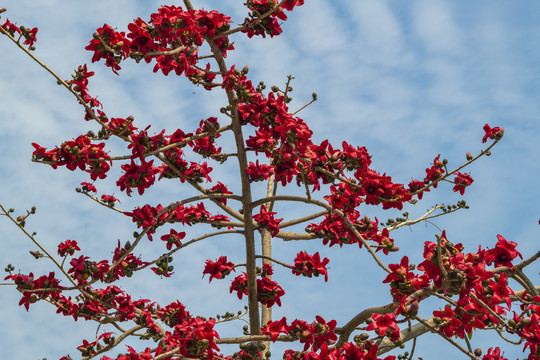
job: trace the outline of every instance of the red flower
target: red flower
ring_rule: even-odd
[[[435,322],[439,321],[440,331],[443,332],[447,337],[452,337],[456,331],[456,329],[462,326],[461,321],[457,319],[455,314],[451,307],[446,306],[444,311],[434,311],[433,314],[435,318],[436,316]]]
[[[13,36],[15,33],[16,32],[20,34],[21,34],[21,32],[20,28],[13,23],[10,22],[9,19],[6,19],[6,21],[1,27],[7,31]]]
[[[502,355],[499,347],[494,347],[496,348],[490,348],[488,349],[488,353],[482,357],[482,360],[509,360],[505,358]]]
[[[441,178],[443,173],[445,172],[444,167],[444,163],[439,160],[440,156],[440,153],[434,160],[433,164],[430,168],[426,168],[426,176],[423,181],[431,182],[435,181]],[[437,187],[437,183],[436,183],[432,186],[435,188]]]
[[[425,187],[427,185],[422,181],[417,180],[413,180],[408,184],[409,188],[409,192],[412,193],[413,193]],[[422,199],[423,195],[424,192],[428,192],[431,190],[428,188],[421,192],[420,192],[417,194],[419,199]]]
[[[483,128],[485,132],[485,134],[482,140],[482,143],[486,143],[487,139],[497,140],[501,138],[504,134],[504,128],[502,128],[496,127],[492,128],[487,124],[485,124]]]
[[[234,263],[227,261],[227,256],[222,256],[215,262],[210,260],[206,260],[206,265],[203,274],[210,274],[209,283],[213,278],[217,279],[221,279],[230,274],[231,271],[235,271],[234,268]]]
[[[320,316],[316,316],[316,323],[312,324],[314,332],[313,333],[313,337],[314,341],[313,346],[313,350],[316,351],[324,346],[335,343],[337,341],[337,337],[334,331],[337,324],[336,320],[332,320],[327,322]]]
[[[274,169],[270,166],[265,164],[259,164],[258,160],[257,159],[256,163],[250,162],[247,169],[246,168],[246,173],[251,181],[259,181],[268,179],[270,175],[274,173]]]
[[[232,282],[230,288],[230,294],[234,291],[236,291],[239,299],[242,299],[243,295],[247,295],[248,294],[247,289],[247,280],[246,273],[242,273],[242,275],[238,275]]]
[[[170,233],[162,236],[161,239],[162,240],[166,242],[167,242],[166,248],[167,246],[167,250],[171,250],[171,249],[173,245],[177,247],[181,246],[182,244],[180,240],[184,238],[186,234],[185,232],[177,232],[173,229],[171,229]]]
[[[82,189],[82,191],[89,192],[89,191],[93,192],[97,192],[97,190],[93,184],[87,182],[83,182],[81,183]]]
[[[80,249],[76,241],[74,240],[66,240],[66,241],[59,244],[58,247],[58,253],[60,256],[73,255],[75,251],[80,251]]]
[[[262,279],[257,279],[257,289],[258,301],[267,306],[267,307],[271,307],[275,304],[281,307],[280,297],[284,295],[285,291],[276,282],[271,280],[267,277],[263,277]]]
[[[253,215],[253,220],[254,220],[263,227],[267,228],[271,233],[272,237],[276,236],[279,231],[279,224],[284,218],[277,219],[273,219],[276,212],[267,212],[265,205],[262,205],[260,209],[260,213]]]
[[[469,174],[463,174],[459,172],[456,172],[456,176],[454,180],[455,185],[453,189],[454,193],[455,192],[459,191],[461,195],[464,195],[464,192],[466,187],[471,185],[474,180],[472,178]]]
[[[269,334],[271,338],[271,339],[274,343],[278,337],[280,333],[288,334],[289,332],[285,317],[284,316],[281,320],[277,321],[269,321],[266,326],[262,329],[262,334]]]
[[[210,189],[210,192],[215,193],[230,194],[234,194],[230,191],[229,191],[225,185],[218,181],[216,185]],[[219,198],[218,200],[224,204],[225,205],[227,205],[227,198]]]
[[[292,270],[293,274],[306,276],[310,278],[313,276],[317,277],[320,275],[325,275],[325,281],[328,281],[328,276],[326,266],[329,262],[329,258],[324,258],[322,262],[321,261],[319,253],[317,252],[312,256],[308,255],[308,253],[304,251],[297,254],[297,256],[294,262],[296,267]]]
[[[120,202],[118,199],[111,195],[107,195],[103,194],[101,197],[102,200],[108,205],[112,207],[114,207],[116,201]]]
[[[26,45],[32,50],[34,49],[33,46],[36,41],[37,41],[36,36],[38,29],[35,27],[31,29],[24,28],[22,32],[22,34],[25,38],[26,39],[23,44]]]
[[[373,314],[372,316],[373,322],[370,323],[366,329],[367,330],[376,330],[379,336],[383,336],[387,333],[390,328],[391,332],[388,337],[393,341],[399,339],[399,334],[400,330],[398,325],[397,325],[395,316],[393,313],[383,314]]]
[[[503,266],[513,267],[512,262],[518,255],[522,260],[523,258],[519,251],[515,250],[517,243],[511,241],[507,241],[501,234],[497,234],[498,241],[494,249],[490,249],[485,251],[485,261],[489,266],[493,261],[496,267]]]
[[[139,195],[142,195],[147,188],[154,184],[155,180],[155,174],[159,172],[158,168],[153,167],[153,160],[148,162],[144,162],[140,165],[136,164],[132,159],[131,164],[125,164],[120,167],[124,170],[124,173],[116,183],[120,188],[121,191],[126,190],[127,195],[131,196],[133,186],[137,188]]]

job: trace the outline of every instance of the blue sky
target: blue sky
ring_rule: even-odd
[[[315,141],[347,142],[366,147],[373,156],[373,168],[387,172],[396,181],[406,183],[421,176],[437,154],[449,160],[450,168],[465,161],[465,153],[481,151],[482,125],[505,126],[505,135],[489,158],[483,158],[468,169],[475,181],[464,196],[471,208],[392,234],[403,251],[386,260],[394,263],[406,250],[412,261],[420,260],[424,241],[433,239],[439,228],[446,229],[449,239],[475,252],[478,246],[494,246],[497,233],[517,243],[523,255],[538,251],[540,127],[539,113],[540,3],[533,1],[441,1],[313,0],[291,13],[280,38],[249,40],[240,34],[232,38],[237,49],[227,60],[239,68],[249,63],[251,80],[283,85],[287,75],[294,75],[292,109],[300,108],[317,91],[319,100],[299,114],[314,132]],[[0,36],[0,148],[4,156],[0,164],[0,203],[21,213],[35,204],[39,210],[27,225],[51,251],[61,240],[76,239],[85,252],[96,258],[108,258],[118,239],[128,241],[134,228],[129,219],[114,214],[75,193],[74,188],[88,179],[84,173],[53,169],[30,162],[33,141],[50,148],[95,127],[82,120],[83,111],[66,91],[11,43]],[[140,129],[151,122],[153,131],[195,128],[200,120],[217,114],[224,103],[223,95],[192,87],[185,79],[152,74],[152,66],[125,63],[119,77],[100,64],[90,64],[91,54],[83,50],[96,28],[106,23],[123,30],[132,18],[145,18],[163,2],[153,1],[61,1],[26,2],[5,0],[3,4],[9,11],[2,16],[23,25],[39,27],[36,55],[66,79],[79,64],[87,63],[96,74],[89,85],[92,93],[98,96],[110,117],[133,115]],[[364,308],[390,301],[387,288],[379,283],[385,276],[377,270],[364,250],[356,248],[325,248],[313,242],[275,243],[274,256],[290,263],[298,250],[319,251],[330,259],[330,280],[297,278],[278,268],[276,279],[286,291],[282,307],[275,310],[275,317],[301,318],[311,321],[317,314],[342,324]],[[241,238],[225,237],[190,247],[175,257],[175,277],[161,280],[152,274],[140,274],[121,286],[140,297],[153,293],[152,300],[166,304],[179,298],[194,313],[208,316],[241,309],[244,304],[228,293],[228,281],[209,283],[201,277],[205,259],[227,255],[236,262],[242,262]],[[36,304],[27,312],[17,305],[20,296],[11,286],[0,287],[0,355],[4,358],[31,359],[56,359],[68,353],[77,359],[77,345],[95,335],[96,325],[59,317],[47,304]],[[45,260],[35,261],[27,252],[35,248],[6,218],[1,218],[0,265],[11,263],[21,272],[39,274],[54,270]],[[127,198],[115,186],[115,170],[108,180],[97,184],[101,193],[116,194],[126,211],[144,203],[167,204],[191,193],[179,184],[159,183],[142,197]],[[446,185],[438,191],[426,194],[423,201],[406,209],[415,218],[435,204],[454,203],[461,199]],[[462,356],[435,335],[427,335],[417,347],[417,355],[429,359],[443,347],[449,358]],[[246,14],[239,1],[193,1],[195,6],[221,10],[240,23]],[[511,360],[519,356],[521,348],[502,343],[495,334],[473,336],[473,347],[501,346]],[[216,170],[214,178],[232,187],[238,186],[233,171]],[[368,207],[359,211],[382,220],[397,215]],[[148,257],[162,254],[159,244],[147,243],[145,250]],[[111,155],[126,154],[120,143],[110,143]],[[526,272],[537,285],[539,268],[537,264]],[[305,208],[281,209],[286,218]],[[190,233],[194,236],[205,229],[192,228]]]

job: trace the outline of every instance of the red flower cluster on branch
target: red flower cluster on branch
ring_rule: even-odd
[[[210,274],[209,283],[213,279],[221,279],[230,274],[231,271],[235,271],[234,268],[234,263],[227,261],[227,256],[222,256],[215,262],[210,260],[206,260],[205,270],[204,268],[203,274]]]
[[[293,274],[306,276],[311,278],[313,276],[317,277],[320,275],[325,275],[325,281],[328,281],[328,277],[326,265],[329,263],[329,259],[325,258],[321,261],[319,253],[317,252],[312,256],[308,255],[308,253],[304,251],[297,254],[297,256],[294,262],[294,269],[292,270]]]
[[[157,340],[157,347],[139,352],[128,346],[128,354],[118,355],[117,360],[183,357],[213,360],[219,350],[215,319],[191,315],[179,300],[161,308],[147,299],[135,300],[118,286],[94,287],[98,283],[109,284],[151,265],[151,270],[164,278],[173,275],[172,253],[204,237],[182,244],[187,232],[172,229],[160,237],[168,252],[147,263],[132,253],[144,234],[149,240],[164,224],[177,223],[186,226],[202,223],[229,230],[204,235],[212,236],[230,232],[247,234],[248,228],[277,237],[281,226],[291,226],[264,205],[250,219],[241,211],[228,206],[227,197],[239,198],[223,183],[212,184],[210,161],[224,163],[229,157],[238,158],[243,191],[254,182],[271,179],[282,186],[295,182],[307,192],[304,202],[321,206],[326,211],[303,219],[323,218],[307,226],[308,238],[321,238],[324,246],[355,244],[367,247],[380,266],[389,272],[383,283],[389,284],[393,302],[380,313],[373,313],[364,329],[376,333],[374,339],[365,334],[355,337],[355,343],[339,340],[337,322],[318,317],[311,323],[297,319],[288,325],[286,318],[268,322],[260,331],[274,342],[282,335],[304,345],[303,351],[287,350],[285,360],[377,360],[378,346],[385,336],[397,346],[403,341],[398,323],[415,318],[422,300],[436,292],[442,297],[458,296],[442,309],[432,311],[435,328],[446,337],[464,338],[477,329],[496,326],[519,336],[530,353],[529,359],[540,359],[540,296],[523,292],[519,311],[514,307],[512,320],[506,319],[517,296],[508,284],[509,276],[520,276],[513,263],[521,255],[516,244],[499,235],[496,247],[465,254],[462,244],[453,245],[443,231],[436,241],[424,243],[423,261],[416,266],[405,255],[398,264],[383,265],[377,255],[399,250],[389,232],[399,226],[383,227],[358,211],[362,204],[400,210],[417,195],[419,199],[442,181],[453,182],[453,191],[462,194],[474,181],[469,174],[447,170],[448,161],[437,156],[419,180],[412,180],[407,186],[393,181],[391,175],[371,169],[371,157],[366,148],[343,143],[337,148],[327,140],[314,144],[307,122],[288,111],[290,87],[283,91],[276,87],[265,96],[262,82],[256,88],[246,76],[249,68],[226,67],[224,59],[233,48],[228,35],[242,31],[249,37],[282,34],[281,22],[287,19],[286,12],[304,4],[304,0],[247,0],[248,16],[240,26],[231,30],[232,18],[216,11],[185,9],[175,6],[163,6],[146,22],[139,18],[127,25],[128,32],[119,31],[106,24],[97,30],[86,49],[93,52],[92,63],[102,60],[117,75],[123,60],[154,62],[154,72],[184,74],[192,83],[208,90],[221,89],[227,93],[228,104],[220,110],[229,123],[223,126],[216,116],[203,119],[188,134],[181,129],[149,135],[149,126],[141,130],[133,125],[134,117],[108,119],[99,100],[89,94],[88,83],[94,73],[84,65],[78,67],[70,81],[62,82],[85,108],[85,120],[95,120],[100,126],[98,134],[90,132],[49,151],[34,143],[33,160],[49,164],[55,169],[60,166],[87,171],[93,181],[106,178],[113,161],[126,160],[116,185],[130,197],[136,187],[139,196],[161,179],[177,179],[192,186],[200,195],[171,204],[167,207],[144,205],[125,213],[143,233],[134,232],[135,243],[117,243],[111,260],[95,261],[84,255],[73,257],[80,248],[75,240],[67,240],[58,245],[58,253],[68,265],[57,264],[81,295],[74,300],[63,295],[64,290],[54,273],[34,279],[34,275],[11,274],[7,276],[22,294],[19,304],[25,307],[40,300],[49,301],[62,315],[98,321],[102,324],[131,321],[144,333],[141,338]],[[238,266],[245,266],[247,270],[232,280],[229,291],[241,299],[250,292],[257,293],[256,301],[248,296],[250,313],[258,312],[259,303],[268,307],[281,304],[285,291],[271,276],[275,270],[268,263],[257,269],[252,263],[236,265],[221,255],[216,261],[206,260],[203,275],[209,274],[209,281],[226,277]],[[292,266],[274,261],[291,269],[294,275],[328,279],[328,259],[304,251],[298,253]],[[113,333],[105,332],[92,342],[86,340],[77,348],[84,357],[92,357],[116,344]],[[0,27],[12,35],[18,34],[32,50],[38,30],[19,27],[8,20]],[[230,360],[250,360],[264,356],[258,343],[243,344],[240,351],[231,357],[218,356]],[[119,200],[111,195],[93,196],[98,191],[92,183],[83,182],[77,191],[113,208]],[[128,155],[112,158],[104,149],[105,141],[114,135],[127,143]],[[216,142],[224,131],[233,131],[237,153],[225,154]],[[482,142],[501,140],[505,129],[485,124]],[[208,57],[198,54],[206,41],[218,68],[199,62]],[[489,349],[483,360],[504,359],[498,347]],[[210,213],[208,204],[219,207],[240,223],[231,221],[227,215]],[[245,197],[242,204],[244,210],[262,202]],[[315,191],[326,191],[317,201],[310,197]],[[246,258],[253,260],[262,257],[250,252]],[[22,229],[26,215],[15,221]],[[257,279],[248,287],[248,273]],[[258,327],[250,323],[252,334],[258,334]],[[190,154],[209,161],[192,161]],[[35,258],[45,256],[33,250]],[[468,153],[468,162],[476,160]],[[282,232],[283,237],[295,235]]]
[[[61,146],[49,151],[35,143],[31,143],[35,150],[33,153],[33,159],[37,161],[48,162],[55,169],[59,166],[64,166],[72,171],[78,168],[89,173],[92,180],[100,179],[104,179],[110,168],[108,161],[111,157],[102,150],[106,143],[92,144],[90,139],[86,135],[81,135],[74,140],[64,142]]]
[[[280,299],[285,293],[281,286],[274,281],[273,281],[266,275],[272,275],[267,270],[266,274],[262,274],[263,277],[257,279],[257,291],[258,301],[268,307],[271,307],[276,304],[281,307],[281,301]],[[230,288],[230,293],[236,292],[239,299],[248,294],[247,280],[246,273],[244,273],[236,277],[232,282]]]

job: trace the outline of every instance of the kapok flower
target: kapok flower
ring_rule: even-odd
[[[291,271],[297,276],[301,275],[306,276],[310,278],[313,276],[317,277],[320,275],[325,275],[325,281],[328,281],[328,276],[326,266],[329,262],[329,258],[325,258],[321,261],[319,253],[317,252],[312,256],[308,255],[308,253],[304,251],[297,254],[295,261],[294,269]]]
[[[471,185],[474,180],[472,178],[469,174],[463,174],[459,172],[456,172],[456,176],[454,180],[455,185],[453,189],[454,193],[455,192],[459,191],[461,195],[464,195],[465,189],[466,187]]]
[[[486,263],[490,266],[493,261],[496,267],[500,266],[504,266],[513,267],[512,262],[518,255],[522,260],[523,258],[519,251],[515,250],[517,243],[511,241],[507,241],[501,234],[497,234],[498,241],[494,249],[485,250]]]
[[[222,256],[215,262],[210,260],[206,260],[206,264],[205,268],[203,272],[203,278],[205,273],[210,275],[209,281],[210,283],[213,278],[217,279],[221,279],[230,274],[231,271],[235,271],[234,268],[234,263],[227,261],[227,256]]]
[[[280,333],[288,334],[289,332],[288,325],[287,327],[286,317],[283,317],[281,320],[277,321],[269,321],[266,326],[262,329],[262,334],[269,334],[271,338],[271,339],[274,343],[278,337]]]
[[[67,240],[59,244],[58,249],[58,253],[60,256],[73,255],[75,251],[79,251],[81,250],[75,240]]]
[[[161,239],[162,240],[167,242],[167,250],[171,250],[172,246],[174,245],[177,247],[181,246],[181,242],[180,240],[184,238],[187,234],[184,232],[177,232],[173,229],[171,229],[170,233],[162,236]]]
[[[482,140],[482,143],[486,143],[487,139],[497,140],[501,139],[504,134],[504,128],[502,128],[496,127],[492,128],[487,124],[485,124],[483,128],[485,132],[485,134]]]
[[[370,323],[366,329],[367,330],[375,330],[381,336],[385,336],[389,329],[391,329],[391,332],[388,337],[392,340],[397,340],[399,337],[399,333],[400,329],[396,322],[396,318],[393,313],[383,314],[373,314],[372,316],[373,322]]]
[[[272,237],[276,236],[279,231],[279,224],[284,218],[278,219],[274,219],[275,212],[268,212],[263,204],[260,209],[260,213],[253,215],[253,220],[254,220],[263,227],[267,228],[271,233]]]

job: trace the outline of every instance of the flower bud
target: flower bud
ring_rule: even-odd
[[[466,154],[466,158],[469,162],[470,161],[473,159],[473,155],[469,152],[467,152]]]

